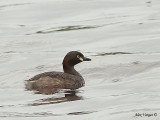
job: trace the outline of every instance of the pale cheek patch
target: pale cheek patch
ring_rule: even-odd
[[[77,54],[77,58],[81,61],[83,61],[83,58],[78,55]]]

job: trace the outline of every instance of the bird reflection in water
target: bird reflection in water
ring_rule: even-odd
[[[77,95],[76,93],[78,93],[78,90],[67,90],[69,91],[65,91],[62,93],[63,92],[58,93],[64,95],[61,97],[54,97],[43,99],[37,100],[33,103],[32,104],[28,104],[28,105],[33,106],[45,105],[50,104],[54,104],[66,102],[72,101],[81,100],[84,98],[82,97]],[[36,93],[40,94],[39,91]]]

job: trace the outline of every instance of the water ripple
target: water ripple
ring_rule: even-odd
[[[38,31],[35,33],[40,34],[44,34],[56,32],[69,31],[77,30],[86,29],[91,29],[96,28],[101,26],[62,26],[64,27],[53,28],[45,30]]]

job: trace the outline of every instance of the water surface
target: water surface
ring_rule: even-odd
[[[160,80],[160,33],[160,0],[154,0],[149,1],[145,0],[136,0],[132,1],[126,0],[64,0],[13,0],[0,0],[0,37],[1,41],[0,46],[0,95],[0,119],[13,120],[21,119],[22,120],[33,120],[37,119],[42,120],[98,120],[115,120],[119,119],[128,120],[160,120],[160,86],[159,88]],[[80,51],[93,60],[79,64],[75,67],[82,75],[85,79],[86,85],[74,92],[62,90],[58,93],[50,95],[39,94],[35,91],[26,91],[24,81],[39,73],[50,71],[62,71],[62,61],[67,51],[77,50]],[[143,114],[155,114],[155,116],[136,116],[136,113]]]

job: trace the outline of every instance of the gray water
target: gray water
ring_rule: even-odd
[[[0,7],[0,86],[0,120],[6,119],[7,120],[78,120],[160,120],[160,42],[160,0],[82,0],[8,0],[0,0]],[[76,66],[77,71],[79,71],[85,79],[86,85],[76,91],[76,94],[68,93],[64,91],[50,95],[36,94],[36,91],[26,91],[24,81],[40,73],[50,71],[63,71],[61,62],[66,53],[74,50],[80,51],[85,55],[91,58],[92,62],[84,62]],[[138,116],[139,113],[143,116]]]

